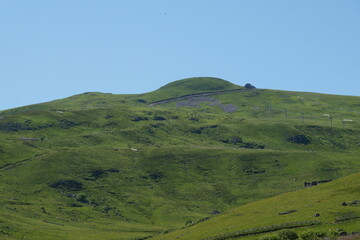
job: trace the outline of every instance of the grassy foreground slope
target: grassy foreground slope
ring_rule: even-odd
[[[302,221],[320,221],[319,224],[305,227],[293,228],[299,235],[306,232],[323,232],[329,235],[334,232],[338,232],[337,229],[343,229],[342,231],[352,232],[360,230],[360,174],[358,173],[327,183],[302,190],[288,193],[248,204],[240,207],[229,210],[208,220],[202,222],[190,227],[155,237],[155,239],[190,239],[195,240],[243,230],[249,230],[274,225],[279,225],[283,224],[286,229],[285,223],[290,223]],[[236,239],[258,239],[265,235],[276,235],[275,233],[257,234],[240,237]],[[278,213],[286,213],[290,213],[281,215]]]
[[[219,212],[282,193],[303,189],[305,182],[339,178],[360,171],[359,151],[360,143],[360,112],[359,97],[355,97],[242,88],[223,80],[212,78],[193,78],[174,82],[148,94],[120,95],[97,93],[86,93],[46,103],[22,107],[0,112],[0,239],[18,239],[24,236],[30,239],[98,239],[133,239],[156,235],[166,230],[180,228]],[[202,96],[180,97],[184,95],[230,90],[240,91]],[[154,106],[148,106],[152,102],[169,98],[179,98]]]

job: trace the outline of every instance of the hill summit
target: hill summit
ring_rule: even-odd
[[[175,81],[165,85],[157,90],[150,93],[146,94],[151,101],[155,101],[170,98],[175,98],[181,96],[200,93],[209,92],[225,91],[229,90],[242,89],[243,87],[234,84],[225,80],[219,78],[209,77],[192,77],[194,78],[189,78]]]
[[[209,77],[193,77],[172,82],[160,88],[160,89],[165,90],[170,90],[174,88],[178,89],[198,91],[214,91],[229,90],[236,89],[240,88],[240,87],[232,83],[225,80],[219,78]]]

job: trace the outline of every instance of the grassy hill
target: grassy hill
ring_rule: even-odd
[[[360,171],[359,153],[360,139],[359,97],[342,96],[257,89],[246,89],[217,78],[192,78],[171,83],[153,92],[145,94],[123,95],[99,93],[86,93],[46,103],[0,111],[0,239],[19,239],[23,236],[29,239],[100,239],[136,239],[156,235],[169,229],[178,229],[219,212],[287,192],[303,189],[306,182],[340,178]],[[149,106],[151,102],[169,99],[157,105]]]

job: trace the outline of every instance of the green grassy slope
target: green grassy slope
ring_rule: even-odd
[[[184,227],[189,223],[210,216],[213,211],[224,211],[230,208],[286,192],[302,189],[304,182],[338,178],[360,171],[359,152],[360,140],[360,112],[359,97],[354,97],[266,90],[245,90],[220,94],[198,99],[184,99],[151,107],[147,105],[152,101],[196,93],[228,90],[242,88],[225,81],[213,78],[196,78],[175,82],[149,94],[131,95],[118,95],[98,93],[87,93],[60,100],[0,112],[0,238],[15,239],[28,235],[32,239],[97,239],[102,236],[106,239],[135,239],[157,234],[164,230]],[[332,126],[329,117],[322,114],[333,115]],[[342,123],[343,118],[354,120],[346,122]],[[229,108],[236,111],[225,112]]]
[[[360,174],[358,173],[333,181],[299,191],[288,193],[248,204],[240,207],[229,210],[210,219],[187,228],[158,236],[154,239],[200,239],[238,231],[269,226],[302,221],[320,221],[320,224],[312,226],[296,228],[292,229],[300,235],[306,232],[323,232],[329,235],[339,229],[351,232],[360,230],[360,203],[355,202],[360,200]],[[258,234],[240,237],[239,239],[258,239],[265,235],[276,236],[276,233]],[[296,210],[287,214],[278,215],[291,210]],[[347,202],[347,206],[342,205]],[[314,216],[319,213],[318,217]]]

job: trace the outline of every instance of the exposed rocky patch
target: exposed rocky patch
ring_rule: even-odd
[[[24,141],[41,141],[39,139],[27,137],[21,137],[20,139]]]
[[[231,113],[229,112],[235,112],[237,109],[238,108],[234,105],[232,104],[222,105],[223,104],[219,105],[222,109],[223,111]]]
[[[256,89],[256,87],[249,83],[248,83],[247,84],[246,83],[244,87],[246,88],[244,89]]]
[[[195,97],[188,97],[183,101],[178,101],[177,103],[177,107],[199,107],[199,104],[203,103],[207,103],[211,106],[215,105],[219,105],[221,104],[219,101],[212,97],[204,96],[197,96]]]
[[[191,97],[187,97],[184,101],[178,101],[177,103],[177,107],[199,107],[199,104],[203,103],[207,103],[210,106],[219,106],[223,111],[228,112],[234,112],[238,109],[237,108],[235,105],[231,104],[224,105],[218,100],[212,97],[206,96],[189,96]]]

